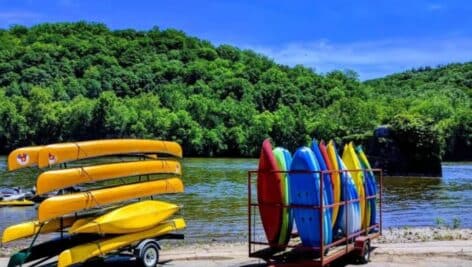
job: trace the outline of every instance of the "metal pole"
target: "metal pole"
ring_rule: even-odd
[[[379,201],[379,206],[380,224],[380,235],[382,235],[382,229],[383,221],[382,216],[383,218],[382,209],[382,200],[383,182],[383,172],[384,171],[380,170],[380,184]]]
[[[249,230],[248,237],[248,255],[252,254],[251,253],[251,241],[252,237],[251,220],[251,208],[252,210],[251,203],[251,173],[252,172],[248,171],[248,232]]]
[[[323,181],[324,179],[323,174],[321,171],[319,178],[320,176],[320,190],[319,194],[320,198],[320,215],[321,221],[320,225],[321,241],[321,246],[320,244],[321,252],[321,264],[323,264],[324,254],[324,233],[323,229],[324,221],[324,211],[325,213],[323,202]]]

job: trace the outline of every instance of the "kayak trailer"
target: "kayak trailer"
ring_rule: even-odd
[[[33,263],[28,266],[39,266],[54,257],[58,255],[63,251],[79,245],[92,242],[104,238],[104,236],[95,234],[82,234],[78,235],[62,235],[57,238],[22,250],[10,257],[8,267],[12,267],[21,266],[26,263]],[[107,257],[115,255],[131,257],[136,257],[136,266],[149,267],[154,267],[159,261],[159,251],[161,248],[158,242],[162,240],[184,240],[184,234],[169,233],[158,236],[141,240],[132,245],[128,245],[120,248],[114,251],[105,253],[99,257],[93,257],[87,260],[84,264],[97,262],[98,263],[103,262]],[[108,235],[105,237],[113,237],[116,235]]]
[[[371,169],[376,175],[379,188],[376,195],[366,196],[366,200],[375,198],[378,209],[377,223],[349,235],[345,233],[340,237],[329,244],[325,244],[322,228],[323,219],[324,215],[319,216],[320,220],[321,243],[320,247],[311,247],[303,246],[297,232],[291,232],[289,243],[285,246],[270,246],[266,239],[260,218],[259,211],[259,205],[271,205],[288,208],[305,208],[321,210],[321,214],[327,209],[336,206],[342,206],[361,201],[357,199],[343,201],[329,205],[310,206],[304,205],[290,205],[286,206],[282,204],[258,203],[257,198],[257,177],[258,171],[248,171],[248,253],[249,257],[262,259],[270,266],[326,266],[337,260],[347,260],[354,261],[359,264],[367,264],[370,260],[371,248],[371,241],[376,238],[382,235],[382,202],[383,178],[381,169]],[[335,172],[354,172],[367,171],[364,169],[358,170],[322,171],[309,172],[323,174]],[[323,179],[320,179],[320,188],[323,188]],[[280,171],[273,172],[284,174],[290,172]],[[346,215],[346,226],[349,219]],[[320,189],[320,200],[322,192]]]

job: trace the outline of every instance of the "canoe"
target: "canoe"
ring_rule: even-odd
[[[351,171],[350,173],[354,181],[360,201],[360,212],[361,226],[363,229],[366,225],[366,215],[367,213],[365,197],[365,192],[363,178],[363,171]],[[345,144],[343,152],[342,159],[348,170],[359,170],[361,169],[356,158],[355,153],[353,155],[349,144]]]
[[[97,216],[99,216],[115,207],[108,207],[110,208],[95,210],[88,213],[84,213],[77,216],[72,216],[62,217],[62,222],[57,218],[41,223],[37,220],[29,221],[10,226],[6,228],[3,232],[2,239],[3,244],[16,240],[33,236],[39,232],[42,234],[54,232],[76,225],[78,222],[83,221],[87,222],[91,220]]]
[[[44,242],[43,243],[35,244],[19,251],[11,256],[7,266],[11,267],[15,266],[24,266],[25,263],[31,262],[42,259],[54,257],[61,253],[63,251],[70,248],[83,244],[99,240],[104,236],[96,235],[76,235],[70,236],[65,234],[61,237],[57,237]]]
[[[85,233],[114,234],[126,234],[146,230],[154,226],[168,218],[179,210],[179,206],[174,204],[160,201],[148,200],[130,204],[112,211],[99,217],[94,219],[80,227],[76,228],[68,232],[72,234]]]
[[[282,211],[282,223],[278,242],[280,246],[284,246],[288,244],[291,234],[293,226],[293,220],[292,213],[290,209],[284,207]],[[277,164],[279,171],[289,171],[292,159],[290,152],[286,149],[280,147],[276,147],[273,151]],[[286,207],[290,204],[289,199],[288,173],[280,173],[281,184],[281,188],[283,196],[283,203]]]
[[[0,201],[0,207],[13,206],[31,206],[35,204],[33,201],[22,199],[24,200],[12,200]]]
[[[369,162],[361,146],[357,146],[356,149],[357,154],[361,164],[362,168],[367,170],[364,172],[364,176],[369,183],[370,189],[369,195],[376,195],[377,193],[377,188],[376,184],[375,175]],[[373,198],[369,200],[371,211],[370,225],[372,225],[376,223],[376,200],[377,199]]]
[[[332,152],[328,152],[328,149],[325,144],[324,141],[320,141],[319,148],[325,162],[326,166],[328,170],[333,171],[330,173],[332,188],[333,186],[333,203],[339,203],[341,199],[340,177],[338,172],[338,167],[336,157],[329,157]],[[334,206],[332,210],[332,226],[334,231],[336,231],[335,227],[339,209],[339,206]],[[335,150],[333,144],[331,149]],[[333,162],[334,159],[334,164]]]
[[[181,158],[182,156],[182,150],[180,145],[175,142],[156,140],[132,139],[110,139],[106,140],[100,140],[69,143],[63,143],[48,145],[39,150],[38,157],[38,166],[42,168],[62,163],[83,159],[103,156],[125,154],[153,154],[157,153],[161,154],[165,154]]]
[[[151,160],[147,161],[142,161],[118,163],[85,167],[66,169],[47,171],[42,173],[38,176],[36,186],[37,194],[39,195],[56,190],[65,188],[80,184],[108,180],[124,177],[163,173],[179,175],[181,174],[181,167],[179,162],[170,160]]]
[[[3,244],[16,240],[33,236],[39,232],[43,234],[48,233],[54,232],[59,230],[63,227],[67,227],[71,226],[73,222],[78,218],[75,217],[64,217],[62,223],[58,218],[46,222],[42,224],[38,221],[30,221],[21,223],[7,227],[3,232],[2,239]]]
[[[307,147],[301,147],[295,152],[290,169],[289,179],[290,195],[290,205],[320,206],[320,174],[315,172],[320,171],[319,165],[312,150]],[[329,212],[323,212],[321,218],[319,209],[300,207],[292,208],[294,218],[298,232],[304,246],[313,247],[320,247],[321,241],[320,223],[322,223],[323,229],[324,244],[331,243],[331,220]],[[324,189],[321,194],[323,203],[327,203],[326,191]],[[298,173],[293,171],[303,171],[307,173]]]
[[[263,140],[263,142],[259,160],[257,180],[257,194],[259,206],[259,211],[264,231],[267,239],[271,247],[277,247],[282,221],[282,211],[283,197],[281,187],[281,179],[280,174],[275,172],[279,170],[277,164],[277,163],[272,151],[272,147],[269,139]]]
[[[58,267],[64,267],[83,262],[94,257],[103,256],[108,253],[124,247],[130,245],[134,244],[140,241],[148,238],[152,238],[166,234],[173,231],[180,230],[186,227],[184,219],[180,218],[164,222],[150,229],[143,231],[119,236],[111,238],[107,238],[84,244],[65,250],[58,256]]]
[[[327,202],[323,204],[325,204],[325,205],[329,204],[329,205],[333,204],[334,200],[333,191],[333,187],[330,174],[326,173],[322,175],[323,181],[323,189],[326,193],[327,198]],[[323,156],[319,147],[318,142],[315,138],[314,140],[313,138],[311,148],[319,165],[321,171],[328,171],[328,168]],[[329,212],[329,215],[331,219],[330,224],[330,233],[332,233],[332,226],[333,208],[327,208],[329,209],[325,209],[325,212]]]
[[[166,179],[137,183],[90,191],[52,197],[45,200],[39,205],[38,212],[38,220],[42,222],[71,213],[96,207],[113,203],[160,194],[171,193],[179,193],[184,191],[184,187],[180,178],[171,178]]]
[[[11,171],[18,169],[32,166],[36,166],[38,163],[38,155],[39,151],[44,147],[42,146],[33,146],[29,147],[24,147],[13,150],[8,156],[8,170]]]

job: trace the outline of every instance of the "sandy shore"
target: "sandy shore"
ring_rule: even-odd
[[[401,229],[386,229],[383,236],[372,243],[373,250],[369,266],[472,266],[472,229],[413,228],[403,228]],[[162,241],[161,262],[164,266],[254,266],[265,265],[260,259],[248,258],[248,246],[244,243],[220,243],[216,242],[201,244],[167,244]],[[102,263],[97,266],[133,266],[133,262],[129,258],[119,257],[113,257],[108,259],[106,263]],[[351,266],[351,259],[347,258],[335,262],[332,266]],[[1,249],[4,257],[10,255],[16,246],[10,245]],[[0,258],[0,266],[6,266],[8,258]]]

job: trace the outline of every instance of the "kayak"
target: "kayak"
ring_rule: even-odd
[[[31,206],[35,204],[33,201],[22,199],[24,200],[13,200],[7,201],[9,200],[4,200],[0,201],[0,207],[13,206]]]
[[[144,239],[153,238],[166,234],[173,231],[180,230],[186,227],[184,219],[180,218],[160,223],[156,227],[143,231],[110,238],[106,238],[89,243],[83,244],[63,251],[58,258],[58,267],[64,267],[83,262],[94,257],[103,256],[108,253],[124,247],[130,245],[134,244]]]
[[[339,203],[341,199],[341,188],[340,183],[341,185],[340,177],[338,171],[338,166],[336,156],[333,151],[335,150],[332,140],[328,146],[325,145],[324,141],[320,141],[319,146],[321,153],[326,164],[327,169],[331,171],[330,175],[331,179],[331,183],[333,188],[333,203]],[[339,209],[339,206],[334,206],[332,210],[332,226],[334,231],[336,231],[335,227]]]
[[[282,223],[278,243],[283,246],[288,244],[292,230],[293,226],[293,219],[291,209],[284,207],[282,213]],[[280,147],[276,147],[273,151],[278,167],[280,171],[289,171],[292,159],[290,152],[286,149]],[[288,207],[289,203],[289,198],[288,173],[279,173],[281,182],[280,184],[283,196],[283,204]]]
[[[154,154],[159,153],[182,158],[182,149],[180,145],[175,142],[156,140],[134,139],[109,139],[107,140],[100,140],[69,143],[63,143],[48,145],[39,150],[38,157],[38,166],[41,168],[52,166],[58,164],[82,159],[113,155],[128,154]]]
[[[80,184],[114,179],[124,177],[163,173],[179,175],[181,174],[181,167],[179,161],[165,160],[150,160],[148,161],[142,161],[118,163],[67,169],[55,170],[43,172],[38,176],[36,186],[37,194],[41,195],[48,192],[69,187]]]
[[[292,208],[294,218],[298,232],[304,246],[313,247],[320,247],[321,241],[320,222],[322,225],[324,245],[328,244],[332,242],[331,218],[329,212],[322,212],[320,216],[320,210],[308,207],[320,206],[321,202],[327,203],[326,186],[320,194],[320,167],[316,159],[314,152],[308,147],[301,147],[294,154],[290,168],[289,180],[290,194],[290,205],[302,205],[307,207],[298,207]]]
[[[3,244],[16,240],[24,238],[30,237],[38,233],[38,232],[42,234],[54,232],[70,227],[74,225],[80,221],[89,221],[98,216],[114,208],[115,207],[108,207],[110,208],[96,210],[86,213],[81,214],[77,216],[70,216],[59,218],[52,219],[41,224],[38,220],[29,221],[10,226],[6,228],[3,232],[2,239]]]
[[[42,224],[38,221],[30,221],[21,223],[7,227],[3,232],[2,239],[3,244],[16,240],[33,236],[39,232],[43,234],[48,233],[54,232],[59,230],[63,227],[65,228],[70,226],[76,219],[76,217],[64,217],[62,221],[58,218],[48,221]]]
[[[42,222],[61,216],[75,212],[113,203],[160,194],[173,193],[179,193],[184,191],[184,187],[180,178],[168,178],[170,179],[165,179],[139,183],[125,185],[102,189],[52,197],[45,200],[38,206],[38,220]]]
[[[331,175],[328,173],[324,173],[323,175],[322,173],[323,185],[323,191],[326,192],[327,200],[327,202],[323,204],[325,205],[332,205],[334,201],[333,188],[332,180],[331,179]],[[329,170],[319,147],[318,140],[314,139],[313,138],[311,148],[319,165],[321,171],[327,171]],[[331,219],[329,227],[330,231],[331,234],[332,232],[332,226],[333,208],[326,208],[323,212],[328,212]]]
[[[29,147],[24,147],[13,150],[8,156],[8,170],[11,171],[18,169],[32,166],[36,166],[38,163],[38,155],[39,151],[44,147],[42,146],[33,146]]]
[[[377,194],[377,190],[375,176],[370,164],[361,146],[357,146],[356,151],[362,167],[365,171],[364,174],[367,182],[369,183],[370,189],[369,195],[372,196]],[[368,225],[374,225],[376,222],[376,200],[377,199],[373,198],[368,200],[371,210],[370,224]]]
[[[141,231],[148,229],[167,219],[180,209],[178,205],[165,202],[152,200],[148,200],[127,205],[123,207],[114,210],[108,213],[89,221],[89,222],[79,227],[76,226],[68,232],[72,234],[85,233],[112,234],[123,234]]]
[[[366,206],[365,195],[364,179],[362,171],[353,171],[356,170],[361,170],[361,166],[360,166],[354,151],[350,149],[352,146],[348,144],[345,144],[342,159],[348,170],[354,170],[349,172],[353,178],[354,183],[355,183],[358,194],[359,199],[360,211],[361,227],[364,228],[367,226],[367,215],[369,212]],[[370,213],[369,216],[370,218]]]
[[[281,186],[281,175],[277,173],[278,169],[277,162],[274,156],[269,139],[265,139],[262,145],[259,161],[257,179],[257,195],[259,206],[259,211],[264,231],[269,244],[272,247],[278,247],[279,238],[282,222],[282,210],[283,198]]]
[[[337,222],[339,227],[343,232],[351,234],[360,230],[361,228],[361,210],[359,202],[354,202],[349,204],[348,204],[341,207],[338,216],[338,220]],[[351,174],[347,169],[344,163],[339,154],[336,154],[339,168],[339,170],[342,170],[341,175],[342,201],[347,201],[359,199],[359,195],[354,181]],[[348,220],[346,225],[346,215]]]

